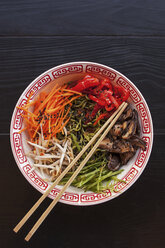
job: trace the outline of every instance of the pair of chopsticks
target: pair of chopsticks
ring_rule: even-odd
[[[60,181],[66,174],[74,165],[80,158],[89,147],[93,144],[96,139],[103,131],[104,132],[95,144],[86,157],[77,168],[76,170],[67,182],[63,187],[59,193],[49,206],[41,216],[30,231],[25,238],[26,241],[29,241],[30,239],[42,223],[53,208],[59,200],[65,191],[71,184],[76,177],[87,162],[91,157],[95,151],[98,147],[100,143],[106,136],[110,130],[116,122],[128,104],[123,102],[119,107],[106,122],[97,133],[88,143],[68,166],[48,189],[39,199],[27,213],[22,219],[16,226],[13,230],[17,233],[20,229],[34,212],[48,195],[51,191]],[[106,127],[105,131],[104,130]]]

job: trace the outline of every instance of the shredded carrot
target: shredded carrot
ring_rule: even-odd
[[[44,100],[47,95],[48,94],[44,91],[42,91],[39,96],[39,100],[42,101]]]
[[[27,100],[27,104],[28,104],[30,100],[34,93],[34,91],[32,90],[29,95],[29,96]]]
[[[63,129],[66,125],[70,119],[70,116],[65,122],[59,129],[59,130],[56,131],[59,132],[62,130],[63,130]]]
[[[26,127],[24,128],[18,132],[20,134],[28,128]]]
[[[26,109],[27,108],[17,106],[17,108],[24,111],[29,113],[31,115],[35,117],[37,117],[35,114]]]
[[[61,86],[55,85],[53,89],[48,93],[44,91],[41,92],[38,97],[34,100],[30,102],[30,100],[34,92],[30,93],[26,104],[23,106],[18,106],[17,108],[24,111],[21,115],[25,121],[25,127],[19,132],[22,133],[26,129],[32,142],[36,138],[37,132],[41,131],[41,124],[42,126],[43,134],[45,139],[49,140],[53,137],[56,137],[57,133],[63,132],[63,128],[65,127],[69,120],[68,115],[73,101],[82,95],[81,93],[77,92],[67,89],[67,85]],[[29,111],[29,106],[33,106],[33,112]]]
[[[36,109],[34,113],[35,113],[40,110],[46,105],[53,95],[54,94],[59,90],[55,88],[57,88],[57,86],[52,89],[54,90],[50,92],[43,102],[38,108],[39,109]]]
[[[42,120],[38,126],[37,127],[33,135],[33,137],[34,139],[39,129],[41,124],[42,124],[44,119],[42,119]]]
[[[73,101],[79,97],[80,96],[76,96],[74,97],[70,100],[67,102],[65,102],[64,106],[65,106]]]
[[[49,117],[49,133],[50,133],[51,121]]]
[[[35,127],[35,125],[28,119],[26,115],[21,115],[26,121],[29,125],[30,123],[31,128],[32,126]]]
[[[64,89],[64,91],[71,92],[75,94],[78,94],[82,96],[82,93],[68,89]]]
[[[57,108],[47,110],[47,113],[52,113],[60,109],[62,107],[60,106],[56,107]]]

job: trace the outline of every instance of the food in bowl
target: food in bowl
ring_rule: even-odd
[[[27,131],[29,139],[28,142],[32,149],[27,155],[33,160],[31,171],[36,170],[40,170],[43,179],[47,181],[54,181],[66,167],[89,141],[112,114],[123,102],[128,100],[129,96],[129,92],[121,86],[113,85],[109,79],[105,78],[100,79],[95,76],[88,74],[80,80],[66,83],[58,88],[56,84],[53,89],[49,92],[42,91],[33,101],[29,101],[33,95],[33,90],[26,103],[23,107],[17,107],[23,111],[22,116],[24,118],[25,126],[20,132]],[[140,128],[137,111],[129,105],[112,129],[95,153],[72,183],[73,186],[83,189],[85,191],[102,192],[108,189],[112,189],[117,182],[125,182],[116,177],[124,170],[119,167],[126,164],[135,154],[138,148],[146,149],[146,144],[144,140],[140,138]],[[69,171],[60,183],[63,184],[70,178],[76,168],[82,160],[80,160],[71,171]],[[86,155],[84,153],[83,160]]]

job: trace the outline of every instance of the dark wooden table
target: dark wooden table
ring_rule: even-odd
[[[165,2],[161,0],[131,0],[111,0],[94,0],[73,1],[61,0],[54,1],[32,0],[27,1],[13,0],[0,0],[0,104],[1,108],[0,121],[0,150],[1,154],[0,207],[0,248],[6,248],[15,247],[19,248],[26,247],[46,247],[69,248],[73,247],[118,248],[165,248],[165,153],[164,149],[165,129],[165,115],[164,111],[165,101]],[[112,67],[120,71],[133,81],[143,94],[150,108],[153,119],[154,129],[154,146],[149,162],[143,174],[132,187],[118,198],[100,205],[89,207],[78,207],[66,205],[59,203],[51,213],[28,245],[23,239],[32,224],[39,216],[43,210],[52,200],[47,199],[40,209],[17,236],[12,229],[18,221],[36,201],[40,197],[40,193],[29,184],[18,170],[11,151],[9,137],[9,129],[12,112],[17,100],[22,92],[33,79],[46,70],[57,65],[72,61],[95,61]]]

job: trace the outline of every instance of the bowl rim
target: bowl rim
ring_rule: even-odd
[[[60,198],[59,202],[67,204],[69,205],[80,206],[90,206],[100,204],[106,202],[115,198],[122,194],[130,188],[136,182],[143,172],[147,165],[150,157],[153,145],[154,132],[153,129],[153,123],[151,113],[149,109],[148,105],[145,99],[140,91],[133,82],[124,75],[117,70],[109,66],[103,64],[90,61],[73,61],[75,62],[70,62],[58,65],[49,69],[41,74],[37,77],[25,88],[20,96],[17,101],[12,114],[10,125],[10,143],[12,150],[11,148],[16,163],[18,167],[22,174],[31,185],[36,189],[43,194],[43,191],[32,183],[29,179],[29,177],[25,175],[21,169],[21,165],[20,167],[17,159],[16,154],[14,150],[12,136],[12,132],[13,128],[12,125],[14,121],[14,117],[16,112],[16,107],[18,104],[20,100],[36,81],[40,79],[46,74],[50,73],[51,71],[59,69],[62,67],[67,66],[71,66],[79,64],[83,65],[88,64],[95,66],[104,67],[104,68],[112,71],[120,76],[130,83],[132,85],[133,85],[136,90],[145,104],[146,109],[149,116],[149,119],[151,131],[151,141],[147,159],[146,158],[145,165],[140,170],[137,176],[126,187],[114,195],[100,200],[101,201],[87,202],[83,203],[79,202],[74,202],[62,200]],[[54,197],[50,195],[49,194],[49,198],[54,199]]]

